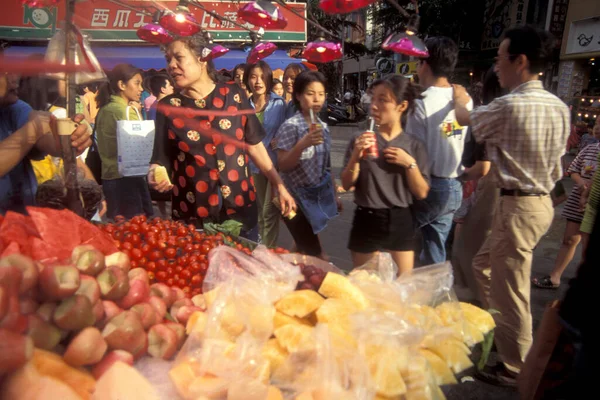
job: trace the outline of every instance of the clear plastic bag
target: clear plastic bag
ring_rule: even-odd
[[[373,398],[374,393],[368,390],[368,372],[361,357],[351,348],[339,345],[327,324],[317,324],[310,335],[301,346],[302,350],[292,353],[278,369],[273,372],[273,381],[275,385],[282,389],[286,399],[306,399],[323,400],[327,399],[366,400]]]
[[[390,282],[396,280],[398,276],[398,268],[396,264],[389,253],[385,252],[380,252],[365,264],[354,269],[350,274],[350,276],[360,276],[366,274],[377,277],[384,282]]]

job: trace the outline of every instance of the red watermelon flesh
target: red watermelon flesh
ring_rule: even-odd
[[[18,243],[13,241],[8,244],[9,245],[4,248],[0,257],[5,257],[14,254],[21,254],[21,250],[19,245]]]
[[[16,242],[24,253],[28,253],[29,243],[29,236],[39,237],[39,234],[34,223],[32,221],[28,216],[10,211],[8,211],[5,216],[0,227],[0,239],[5,246],[7,246],[12,242]]]
[[[47,208],[31,207],[27,207],[27,211],[36,227],[39,233],[39,237],[46,243],[56,248],[57,252],[62,253],[65,251],[71,253],[72,249],[81,243],[78,224],[75,219],[76,215],[68,210],[56,210]]]

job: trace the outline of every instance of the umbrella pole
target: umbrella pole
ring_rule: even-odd
[[[59,135],[63,157],[65,185],[67,192],[67,207],[72,211],[80,216],[84,216],[84,211],[79,189],[77,178],[77,160],[71,142],[71,135]],[[75,0],[66,0],[65,35],[65,63],[69,65],[75,62],[75,43],[73,43],[72,30],[73,17],[75,9]],[[73,74],[65,73],[66,95],[66,105],[67,117],[72,118],[75,114],[76,86]]]

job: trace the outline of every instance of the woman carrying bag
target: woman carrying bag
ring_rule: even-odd
[[[141,214],[148,216],[153,216],[153,209],[145,173],[139,176],[124,176],[119,169],[119,147],[117,137],[119,121],[140,121],[141,117],[135,108],[128,105],[132,101],[139,101],[143,88],[141,71],[133,66],[125,64],[118,64],[109,74],[109,82],[100,87],[96,100],[100,109],[96,118],[96,135],[102,166],[102,185],[108,208],[107,215],[109,219],[114,219],[117,215],[121,215],[128,219]]]

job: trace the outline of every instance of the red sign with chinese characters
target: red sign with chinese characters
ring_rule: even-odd
[[[124,7],[106,0],[89,0],[76,3],[74,22],[81,29],[94,41],[139,41],[136,32],[138,28],[151,21],[151,17],[147,16],[143,11],[151,13],[164,8],[173,9],[177,6],[178,0],[149,1],[143,0],[123,0],[121,2],[133,8]],[[57,7],[35,8],[23,6],[19,0],[5,0],[0,15],[0,39],[15,40],[41,40],[50,38],[65,16],[65,2],[61,2]],[[190,4],[190,9],[204,29],[210,31],[215,41],[239,41],[248,39],[248,32],[227,21],[219,21],[200,8]],[[265,40],[277,42],[306,42],[306,22],[290,11],[280,7],[288,23],[284,30],[267,30],[263,36]],[[221,2],[199,1],[201,5],[225,18],[244,25],[244,21],[237,19],[237,10],[248,2]],[[289,6],[306,17],[306,3],[290,3]],[[249,29],[257,30],[253,25],[245,24]]]

